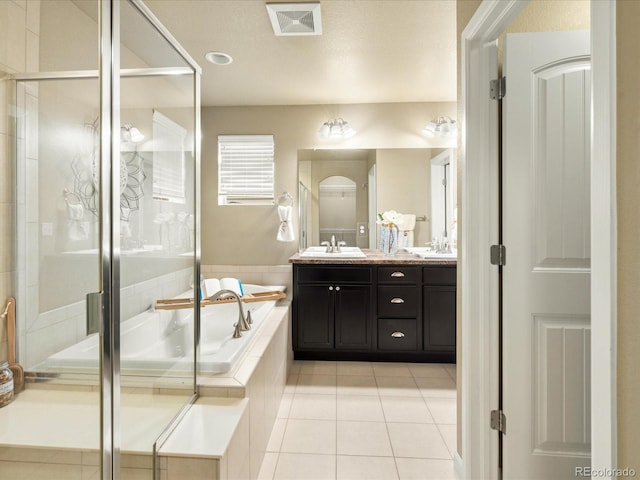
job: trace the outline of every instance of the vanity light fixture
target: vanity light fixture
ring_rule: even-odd
[[[135,143],[139,143],[144,139],[144,135],[140,131],[139,129],[135,127],[130,124],[126,124],[121,127],[121,138],[123,142],[130,143],[130,142]]]
[[[211,63],[217,65],[227,65],[233,62],[233,58],[228,54],[223,52],[212,51],[205,54],[205,59]]]
[[[457,131],[456,121],[447,116],[440,116],[435,119],[431,121],[426,125],[422,131],[423,134],[427,136],[452,137],[456,135]]]
[[[344,139],[352,137],[358,132],[349,125],[349,123],[338,117],[337,119],[329,120],[323,124],[317,133],[320,138],[329,139]]]

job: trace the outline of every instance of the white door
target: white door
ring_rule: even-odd
[[[590,464],[590,91],[589,32],[554,32],[506,35],[503,70],[506,77],[506,95],[503,101],[503,227],[506,262],[503,272],[503,410],[506,416],[503,456],[503,479],[576,479],[576,469]]]

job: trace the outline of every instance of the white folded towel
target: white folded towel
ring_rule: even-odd
[[[292,211],[292,206],[285,205],[287,206],[278,206],[278,213],[280,220],[277,236],[277,240],[283,242],[294,241],[295,238],[293,230],[291,221]]]
[[[84,213],[84,208],[82,204],[73,204],[67,203],[67,210],[69,218],[68,223],[68,234],[69,240],[76,241],[85,240],[89,238],[89,233],[88,222],[83,221]]]
[[[414,232],[416,221],[416,214],[402,214],[400,219],[397,223],[398,229],[399,230],[398,237],[398,247],[410,247],[414,246]]]
[[[397,225],[400,231],[411,231],[415,229],[416,219],[416,214],[403,214]]]

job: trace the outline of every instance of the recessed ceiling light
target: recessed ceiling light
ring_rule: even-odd
[[[216,65],[227,65],[233,62],[233,58],[228,54],[221,52],[216,52],[212,51],[205,54],[205,59],[210,62]]]

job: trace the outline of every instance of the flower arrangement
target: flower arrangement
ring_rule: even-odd
[[[390,226],[396,226],[400,219],[401,219],[402,215],[394,210],[389,210],[391,211],[386,211],[382,214],[378,213],[377,215],[378,219],[376,223],[380,225],[392,227]]]
[[[390,255],[396,254],[398,249],[398,229],[397,225],[403,215],[394,210],[390,210],[378,215],[377,224],[381,226],[380,233],[380,249],[383,254]]]

